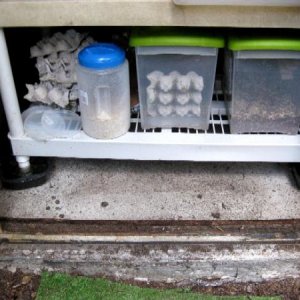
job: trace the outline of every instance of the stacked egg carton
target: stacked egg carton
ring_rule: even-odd
[[[60,107],[66,107],[69,103],[78,99],[78,89],[77,84],[74,84],[70,87],[66,87],[62,84],[53,83],[49,81],[45,81],[47,82],[43,82],[32,84],[25,84],[28,90],[28,94],[23,97],[32,102],[39,102],[45,104],[52,105],[50,104],[55,104]]]
[[[30,49],[31,57],[37,59],[36,67],[39,73],[40,83],[30,84],[25,84],[28,90],[28,94],[24,98],[32,102],[39,102],[50,105],[55,104],[61,107],[66,107],[69,103],[78,99],[78,91],[76,74],[76,70],[75,70],[78,52],[84,47],[94,42],[92,38],[88,37],[84,34],[80,34],[74,30],[69,30],[64,34],[60,32],[54,34],[52,37],[43,39]]]
[[[200,117],[201,113],[202,92],[204,87],[203,77],[194,72],[189,72],[185,75],[182,75],[176,71],[171,72],[168,74],[164,74],[159,71],[153,71],[147,75],[147,79],[151,82],[147,89],[147,112],[150,117],[174,117],[174,120],[178,120],[178,118],[195,117]]]

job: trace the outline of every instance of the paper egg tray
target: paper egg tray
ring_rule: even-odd
[[[189,72],[186,74],[181,74],[176,71],[173,71],[168,74],[164,74],[159,71],[153,71],[146,76],[150,83],[150,84],[147,88],[147,112],[149,116],[154,117],[160,116],[161,117],[187,117],[191,116],[196,117],[200,117],[201,113],[202,92],[204,85],[203,77],[194,72]]]

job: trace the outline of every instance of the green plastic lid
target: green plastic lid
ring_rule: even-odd
[[[300,38],[294,37],[240,37],[234,36],[236,37],[229,37],[227,47],[233,51],[248,50],[281,50],[296,51],[300,51]]]
[[[176,28],[152,28],[150,29],[140,29],[136,30],[131,34],[130,41],[130,46],[136,47],[139,46],[181,46],[217,48],[223,48],[225,45],[224,37],[216,35],[212,32],[194,29]]]

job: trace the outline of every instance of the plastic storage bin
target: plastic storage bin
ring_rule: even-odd
[[[110,139],[118,137],[124,134],[128,131],[130,124],[130,102],[128,62],[125,58],[125,54],[123,50],[112,44],[94,44],[82,49],[78,56],[77,75],[79,88],[80,106],[82,121],[82,126],[85,133],[92,137],[102,139]]]
[[[144,129],[159,127],[160,128],[170,128],[175,127],[201,129],[206,130],[209,124],[209,118],[214,85],[218,48],[225,46],[223,38],[207,34],[201,34],[195,31],[169,30],[155,29],[136,32],[131,36],[130,45],[135,47],[137,67],[139,97],[141,109],[141,124]]]
[[[226,93],[230,101],[230,121],[231,133],[272,133],[297,134],[299,129],[300,119],[300,40],[287,38],[283,39],[275,38],[241,38],[231,37],[228,42],[228,47],[230,51],[226,53],[226,80],[227,84]]]

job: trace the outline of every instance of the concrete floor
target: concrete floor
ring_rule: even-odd
[[[198,163],[176,162],[153,162],[63,159],[52,159],[53,167],[51,173],[51,177],[47,183],[39,187],[21,191],[10,191],[2,189],[0,193],[0,217],[27,218],[47,218],[114,220],[160,220],[167,219],[210,220],[214,219],[231,220],[264,220],[300,218],[300,193],[294,185],[288,165],[279,164],[237,163]]]

